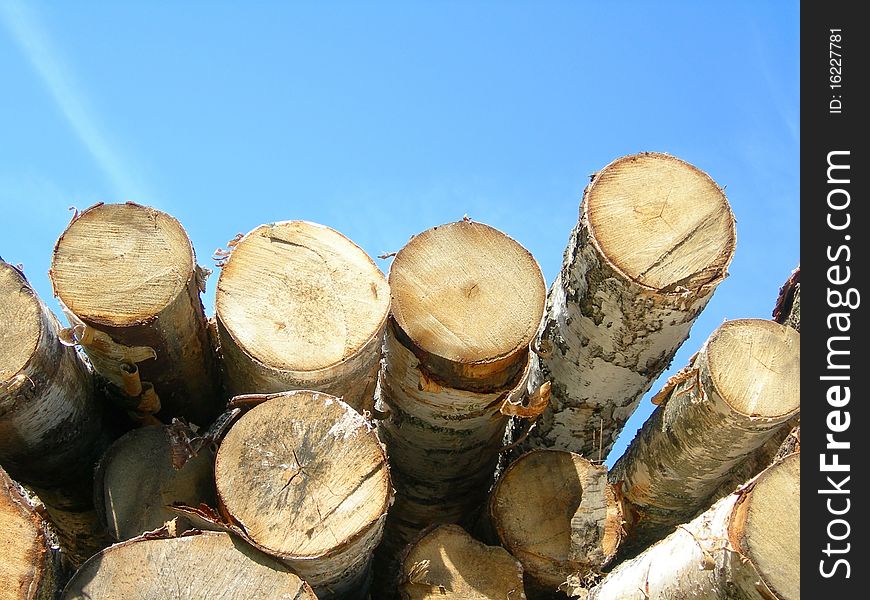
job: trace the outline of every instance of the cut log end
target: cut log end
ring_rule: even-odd
[[[509,466],[493,491],[490,503],[490,518],[502,544],[521,561],[533,586],[554,592],[571,576],[595,574],[615,556],[622,539],[622,506],[613,487],[607,484],[606,467],[595,465],[576,454],[564,451],[538,449],[525,454]]]
[[[501,547],[488,546],[476,540],[457,525],[441,525],[426,532],[407,550],[403,561],[400,591],[405,600],[482,600],[511,599],[520,600],[524,598],[522,565]]]
[[[723,278],[735,248],[734,218],[724,193],[706,173],[675,157],[659,153],[644,153],[619,158],[597,173],[587,190],[584,203],[593,237],[605,257],[622,273],[639,284],[655,290],[668,290],[679,286],[693,292],[705,285]]]
[[[792,454],[762,474],[737,510],[730,526],[729,536],[732,542],[753,565],[766,586],[778,600],[798,600],[800,596],[800,454]]]
[[[513,356],[527,348],[535,334],[544,310],[546,288],[540,268],[530,253],[515,241],[492,227],[480,223],[461,221],[432,228],[414,237],[396,256],[390,270],[389,279],[393,302],[392,310],[395,320],[414,345],[424,352],[461,365],[488,364]]]
[[[137,539],[114,545],[94,557],[82,566],[64,590],[62,600],[96,600],[102,598],[167,598],[173,600],[185,600],[191,598],[225,598],[229,599],[270,598],[293,600],[317,600],[310,587],[281,563],[264,555],[236,538],[224,533],[204,532],[198,534],[168,539]]]
[[[216,298],[216,314],[222,328],[247,355],[273,369],[297,372],[312,372],[332,367],[354,356],[381,335],[389,310],[389,290],[385,277],[367,254],[343,235],[327,227],[303,221],[288,221],[258,227],[240,240],[220,274]],[[249,394],[276,390],[248,390]]]
[[[55,571],[44,521],[4,471],[0,467],[0,557],[0,583],[0,600],[46,600],[54,597]]]
[[[195,261],[192,246],[181,224],[175,218],[152,208],[129,203],[125,204],[99,204],[83,212],[72,222],[56,244],[51,272],[55,293],[65,306],[83,320],[115,327],[125,327],[148,320],[168,306],[184,289],[194,275]],[[123,293],[124,302],[118,302],[119,293]]]
[[[767,320],[759,319],[737,319],[723,324],[711,336],[707,344],[706,361],[713,384],[720,395],[736,412],[747,416],[780,419],[796,414],[800,407],[800,334],[792,328]]]
[[[37,350],[42,329],[42,311],[40,303],[23,276],[16,268],[4,262],[0,262],[0,386],[7,383],[23,369]]]
[[[329,395],[307,391],[295,391],[275,395],[241,417],[228,432],[217,453],[215,472],[217,490],[223,511],[247,533],[252,542],[267,553],[282,558],[313,586],[318,594],[346,593],[360,585],[372,551],[380,539],[392,489],[385,455],[373,429],[362,416],[345,403]]]

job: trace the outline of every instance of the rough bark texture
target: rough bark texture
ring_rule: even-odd
[[[57,589],[57,562],[51,547],[47,526],[44,518],[18,486],[0,467],[0,558],[0,600],[54,600]]]
[[[800,407],[800,337],[794,330],[770,321],[757,319],[739,319],[727,322],[714,331],[688,367],[673,377],[654,399],[663,402],[645,424],[610,473],[611,481],[620,485],[625,498],[630,504],[626,551],[635,552],[672,531],[673,527],[689,520],[709,505],[711,496],[729,475],[732,469],[770,438],[780,426],[797,413]]]
[[[509,466],[493,490],[489,504],[489,517],[502,545],[524,565],[527,593],[531,597],[549,597],[564,587],[569,578],[586,583],[587,587],[596,581],[600,572],[615,556],[622,539],[623,509],[616,488],[608,484],[606,467],[593,464],[576,454],[565,451],[536,449],[523,455]]]
[[[363,598],[368,592],[371,554],[380,540],[391,495],[390,479],[384,451],[368,421],[348,405],[333,396],[309,391],[293,391],[266,397],[265,401],[252,409],[233,424],[220,446],[216,457],[215,478],[221,510],[259,549],[281,559],[312,586],[321,600],[332,598]]]
[[[528,251],[501,232],[480,223],[464,221],[435,227],[417,236],[397,254],[389,273],[393,316],[387,329],[380,383],[380,407],[386,415],[378,430],[388,449],[397,496],[389,515],[383,551],[387,563],[426,527],[434,523],[461,523],[469,526],[492,484],[512,401],[518,404],[525,392],[529,353],[528,346],[542,315],[546,291],[540,269]]]
[[[62,600],[95,600],[107,598],[134,598],[144,600],[180,600],[203,599],[240,600],[263,598],[286,600],[318,600],[310,587],[280,562],[259,552],[244,542],[226,533],[202,532],[177,538],[159,539],[139,538],[114,545],[88,561],[75,575],[63,592]]]
[[[324,226],[302,221],[288,221],[258,227],[237,242],[221,271],[216,296],[216,319],[228,389],[231,395],[278,392],[295,389],[312,389],[340,397],[357,410],[371,410],[380,358],[380,348],[390,303],[389,290],[385,277],[367,254],[343,235]]]
[[[93,509],[91,490],[94,463],[107,442],[103,429],[103,406],[95,395],[93,375],[74,349],[65,345],[58,338],[59,323],[16,268],[0,261],[0,461],[12,477],[33,489],[39,496],[57,533],[65,559],[75,566],[109,543]]]
[[[94,485],[95,504],[111,535],[117,540],[122,541],[136,537],[145,532],[158,529],[173,520],[176,531],[181,532],[190,527],[189,521],[166,508],[175,503],[196,506],[203,503],[213,507],[216,503],[213,468],[215,454],[206,446],[196,451],[191,446],[193,433],[177,422],[169,426],[148,426],[131,431],[113,443],[102,457],[97,467]]]
[[[530,390],[552,380],[551,403],[524,447],[552,447],[577,452],[592,460],[603,460],[645,392],[666,368],[725,275],[735,247],[734,219],[724,193],[706,174],[676,158],[664,154],[646,153],[619,158],[595,175],[584,193],[579,220],[566,248],[562,269],[548,295],[546,314],[537,338],[537,356],[529,382]]]
[[[800,599],[800,497],[799,492],[800,464],[799,455],[792,455],[768,469],[743,488],[719,501],[708,510],[635,558],[619,564],[588,596],[589,600],[671,600],[679,598],[706,600],[794,600]]]
[[[518,600],[523,597],[523,566],[502,547],[488,546],[476,540],[457,525],[441,525],[428,530],[415,542],[407,548],[402,562],[400,590],[403,600]]]
[[[207,426],[224,408],[217,363],[208,340],[206,320],[199,294],[204,287],[204,272],[196,265],[193,248],[182,226],[172,217],[151,208],[128,203],[112,205],[98,204],[84,211],[71,222],[56,244],[50,274],[55,293],[63,305],[72,326],[71,333],[87,354],[96,371],[112,383],[125,399],[125,406],[134,417],[142,418],[152,414],[167,422],[174,417],[183,418],[200,426]]]

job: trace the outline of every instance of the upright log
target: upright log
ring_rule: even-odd
[[[192,245],[180,223],[169,215],[148,207],[129,204],[98,204],[84,211],[73,220],[56,243],[50,274],[55,294],[65,307],[76,340],[83,347],[96,371],[125,393],[128,408],[140,417],[152,414],[167,422],[177,416],[200,426],[206,426],[223,408],[217,365],[208,341],[205,316],[199,294],[204,287],[204,273],[196,264]]]
[[[231,395],[278,392],[296,389],[312,389],[341,397],[358,411],[372,409],[384,328],[389,310],[389,291],[385,277],[367,254],[343,235],[327,227],[304,221],[286,221],[257,227],[236,243],[220,274],[216,296],[216,319],[227,383]]]
[[[280,562],[261,553],[239,539],[225,533],[215,532],[199,532],[182,537],[162,539],[139,538],[114,545],[95,556],[82,566],[65,588],[62,600],[107,600],[117,598],[184,600],[215,598],[227,600],[244,600],[262,598],[289,600],[318,600],[310,587]]]
[[[387,330],[380,384],[381,409],[389,416],[381,422],[379,432],[387,447],[397,496],[389,516],[385,543],[386,555],[395,555],[423,529],[432,523],[466,523],[483,503],[492,482],[508,419],[506,405],[524,395],[530,344],[543,312],[545,287],[541,271],[531,254],[515,241],[495,229],[480,223],[461,221],[432,228],[414,237],[396,256],[389,273],[393,317]]]
[[[387,508],[391,499],[390,476],[383,449],[368,421],[348,405],[335,397],[311,391],[292,391],[269,396],[234,423],[219,447],[216,460],[215,477],[221,512],[261,550],[282,560],[311,585],[321,600],[333,598],[364,598],[368,590],[371,556],[382,535]]]
[[[174,521],[175,531],[182,532],[190,525],[184,518],[168,509],[174,502],[196,507],[203,503],[213,507],[216,501],[213,470],[214,454],[209,447],[195,449],[190,446],[192,434],[188,435],[183,425],[177,422],[169,426],[146,426],[129,432],[114,442],[100,460],[96,471],[94,491],[98,512],[107,525],[110,534],[118,541],[130,539]]]
[[[35,508],[30,500],[0,466],[0,558],[0,600],[54,600],[57,590],[57,565],[51,547],[47,525],[44,518]]]
[[[552,381],[551,405],[542,416],[524,447],[552,447],[573,451],[593,460],[604,459],[645,392],[667,367],[681,344],[688,338],[690,328],[724,278],[735,248],[735,221],[723,192],[707,174],[672,156],[653,152],[619,158],[595,174],[584,192],[579,219],[566,248],[562,269],[549,292],[546,315],[537,338],[537,356],[529,383],[534,390],[544,381]]]
[[[93,466],[106,442],[102,427],[103,407],[95,396],[93,376],[74,349],[63,344],[57,335],[60,329],[58,321],[36,294],[20,271],[0,260],[0,462],[16,480],[33,488],[39,495],[58,534],[65,558],[76,566],[108,543],[93,509],[91,493]]]
[[[793,454],[770,467],[746,486],[721,500],[708,510],[635,558],[619,564],[588,596],[588,600],[672,600],[676,598],[690,598],[700,600],[799,600],[800,593],[800,454]]]
[[[426,532],[415,542],[407,548],[403,558],[401,592],[403,600],[506,600],[523,598],[523,566],[502,547],[488,546],[474,539],[459,526],[447,524],[437,526]]]
[[[714,331],[688,367],[673,377],[653,400],[661,403],[611,470],[611,481],[620,485],[625,498],[631,505],[627,546],[635,551],[668,534],[675,526],[687,521],[708,506],[711,496],[727,477],[732,469],[771,437],[779,427],[798,412],[800,407],[800,335],[794,330],[771,321],[756,319],[740,319],[726,322]]]
[[[623,508],[616,488],[608,484],[606,467],[593,464],[577,454],[559,450],[535,449],[515,460],[506,470],[492,492],[489,504],[489,519],[502,545],[524,565],[526,592],[531,598],[548,598],[564,587],[569,578],[591,587],[604,567],[615,557],[622,539]]]

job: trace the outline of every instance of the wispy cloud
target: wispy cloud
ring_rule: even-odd
[[[7,28],[43,82],[70,126],[107,178],[119,200],[131,200],[141,196],[143,191],[136,181],[116,148],[112,146],[102,131],[98,121],[88,109],[85,96],[76,84],[71,70],[66,66],[33,12],[24,2],[0,0],[0,20]]]

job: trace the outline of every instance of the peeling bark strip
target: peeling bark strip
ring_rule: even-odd
[[[57,567],[51,548],[46,522],[27,497],[0,467],[0,558],[0,600],[54,600],[57,590]]]
[[[65,558],[76,566],[108,543],[92,505],[91,481],[94,464],[104,444],[102,429],[102,408],[95,398],[93,376],[74,349],[64,345],[58,337],[59,323],[16,268],[0,261],[0,461],[15,479],[33,488],[40,497],[57,532]]]
[[[523,455],[509,466],[493,490],[489,504],[489,519],[503,546],[524,565],[527,592],[539,596],[553,595],[571,577],[581,581],[595,581],[602,568],[615,556],[622,539],[622,504],[615,487],[608,484],[606,467],[593,464],[576,454],[565,451],[536,449]]]
[[[199,296],[205,273],[196,265],[192,245],[180,223],[169,215],[148,207],[128,203],[107,205],[98,204],[82,212],[67,228],[56,243],[50,275],[56,296],[66,308],[76,342],[82,346],[98,373],[114,384],[120,392],[130,389],[132,375],[147,390],[152,383],[155,396],[127,397],[126,407],[139,418],[155,412],[157,417],[167,422],[174,417],[184,418],[200,426],[206,426],[223,408],[217,365],[208,341],[204,311]]]
[[[263,554],[236,538],[224,533],[202,532],[177,538],[159,539],[139,538],[114,545],[89,560],[76,574],[63,591],[62,600],[95,600],[105,598],[157,598],[173,600],[216,598],[227,600],[245,600],[259,598],[290,600],[318,600],[308,585],[278,561]]]
[[[721,500],[704,513],[631,560],[619,564],[589,595],[589,600],[672,600],[676,598],[691,598],[699,600],[798,600],[800,596],[800,456],[795,454],[770,467],[743,488]]]
[[[204,503],[214,507],[216,501],[213,470],[214,455],[210,448],[203,448],[197,452],[185,447],[194,433],[176,435],[184,427],[179,421],[171,426],[152,426],[139,428],[129,432],[112,444],[100,460],[96,471],[94,493],[99,514],[106,524],[111,535],[117,540],[126,540],[161,527],[167,522],[176,519],[175,528],[179,532],[189,528],[189,522],[166,507],[176,502],[194,506]]]
[[[231,395],[279,392],[294,389],[312,389],[340,397],[357,410],[372,409],[383,331],[389,311],[389,290],[385,277],[367,254],[343,235],[327,227],[304,221],[286,221],[257,227],[236,243],[220,274],[216,298],[216,317],[227,383]]]
[[[611,472],[611,482],[620,482],[625,499],[633,505],[627,546],[639,549],[666,535],[677,525],[690,519],[709,504],[710,497],[728,476],[732,468],[776,433],[777,428],[797,413],[800,407],[800,335],[794,330],[771,321],[756,319],[740,319],[723,323],[709,338],[676,384],[665,385],[663,402],[649,418]]]
[[[488,546],[474,539],[458,525],[439,525],[426,532],[406,550],[403,559],[400,590],[403,600],[520,600],[523,596],[523,566],[503,548],[496,546]]]
[[[527,375],[529,346],[543,313],[545,286],[540,268],[530,253],[511,238],[484,224],[462,221],[432,228],[414,237],[395,257],[389,273],[393,314],[384,345],[385,358],[380,381],[380,397],[388,417],[381,422],[380,433],[388,449],[397,497],[389,518],[387,535],[392,554],[400,550],[424,528],[433,523],[461,522],[483,503],[492,481],[510,409],[504,402],[522,399]]]
[[[594,176],[584,193],[579,221],[572,232],[560,273],[549,292],[546,315],[538,335],[538,360],[534,361],[529,389],[536,389],[543,381],[552,380],[552,401],[524,447],[552,447],[573,451],[592,459],[604,459],[627,420],[656,378],[665,370],[719,283],[724,279],[735,248],[734,219],[724,193],[708,175],[675,157],[654,152],[618,158]]]
[[[312,586],[320,599],[366,597],[371,554],[381,538],[386,513],[391,497],[390,477],[384,451],[369,423],[347,404],[330,395],[308,391],[294,391],[274,395],[245,414],[231,426],[217,452],[215,477],[221,510],[261,550],[281,559]]]

